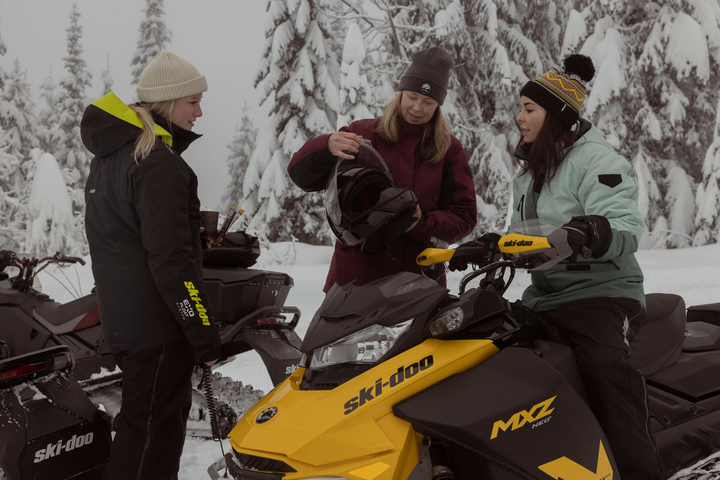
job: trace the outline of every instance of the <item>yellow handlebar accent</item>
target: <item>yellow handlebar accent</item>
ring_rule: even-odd
[[[417,264],[423,266],[430,266],[437,263],[446,262],[450,260],[454,254],[456,250],[448,249],[429,248],[421,252],[416,261]]]
[[[546,237],[536,237],[518,234],[507,234],[502,237],[498,243],[500,251],[505,253],[512,254],[524,253],[551,248],[551,246]]]

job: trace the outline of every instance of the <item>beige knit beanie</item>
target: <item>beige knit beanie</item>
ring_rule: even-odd
[[[205,76],[201,75],[197,69],[189,63],[171,52],[164,51],[157,54],[155,58],[146,66],[141,75],[137,88],[137,96],[140,101],[150,103],[176,99],[194,95],[205,92],[208,88]]]

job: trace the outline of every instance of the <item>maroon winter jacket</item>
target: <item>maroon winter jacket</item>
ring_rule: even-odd
[[[427,248],[432,237],[452,243],[469,234],[476,223],[477,212],[475,190],[466,155],[459,141],[453,137],[451,145],[443,161],[433,165],[423,159],[419,147],[424,126],[410,124],[399,118],[400,140],[393,144],[382,139],[374,130],[379,119],[367,119],[354,122],[340,131],[351,132],[369,140],[390,168],[395,186],[410,189],[415,193],[422,211],[422,217],[413,229],[403,235],[392,244],[390,249],[395,258],[387,253],[363,255],[358,247],[348,247],[337,241],[325,286],[325,293],[335,283],[343,285],[355,280],[358,286],[401,271],[422,272],[415,259],[423,249]],[[301,149],[295,153],[288,167],[288,171],[293,181],[306,192],[324,190],[336,159],[326,146],[330,135],[326,134],[307,141]],[[445,286],[445,279],[443,274],[438,281]]]

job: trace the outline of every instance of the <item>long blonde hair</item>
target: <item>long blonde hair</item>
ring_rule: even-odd
[[[143,127],[135,143],[135,147],[133,155],[136,163],[140,160],[145,159],[153,149],[155,144],[155,123],[152,116],[152,112],[156,114],[170,122],[175,103],[175,99],[160,102],[133,104],[127,106],[135,111],[143,125]]]
[[[442,112],[439,104],[433,116],[428,123],[424,125],[421,143],[421,152],[423,157],[431,164],[436,164],[442,161],[450,147],[452,139],[449,129],[449,125]],[[402,118],[401,111],[402,91],[396,97],[385,106],[382,116],[376,127],[375,131],[385,140],[391,143],[395,143],[399,141],[399,130],[398,119]]]

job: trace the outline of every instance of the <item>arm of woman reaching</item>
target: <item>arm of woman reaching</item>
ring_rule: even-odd
[[[418,222],[406,235],[419,242],[427,242],[432,236],[451,243],[457,241],[470,233],[477,223],[477,211],[475,187],[465,153],[459,141],[454,138],[443,166],[441,191],[436,210],[424,211]]]
[[[325,189],[337,157],[348,159],[353,159],[352,155],[345,152],[357,153],[360,145],[361,137],[355,130],[354,123],[347,127],[343,127],[339,132],[319,136],[309,140],[294,154],[288,167],[288,173],[295,184],[306,192],[319,191]]]

